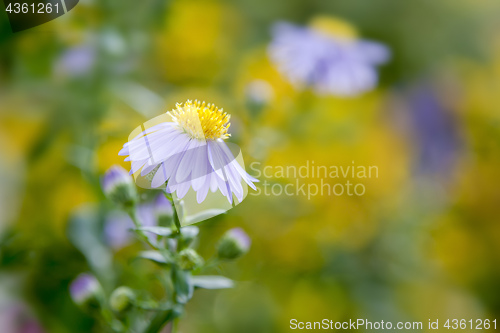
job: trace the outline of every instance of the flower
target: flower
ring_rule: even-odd
[[[90,46],[86,45],[82,45],[66,50],[60,57],[57,62],[55,66],[55,70],[57,73],[64,74],[75,77],[79,77],[84,75],[91,71],[96,62],[96,53],[95,49]]]
[[[324,17],[314,19],[309,27],[302,27],[284,22],[275,23],[272,31],[273,39],[268,49],[270,58],[280,72],[293,84],[297,87],[310,86],[319,94],[329,94],[341,96],[353,96],[371,90],[377,85],[378,77],[375,66],[388,62],[390,55],[389,50],[383,45],[375,42],[358,39],[354,28],[342,21]]]
[[[126,170],[119,166],[114,165],[106,172],[102,180],[102,187],[105,194],[109,199],[119,204],[126,206],[131,206],[136,200],[137,193],[135,185],[133,179]]]
[[[421,175],[435,175],[440,180],[448,180],[451,175],[461,150],[462,146],[462,140],[459,129],[458,119],[452,110],[448,109],[438,97],[438,95],[432,86],[425,84],[421,84],[410,90],[408,96],[409,116],[412,126],[412,130],[417,148],[417,173]]]
[[[234,228],[227,231],[221,239],[218,245],[217,252],[219,258],[224,259],[235,259],[247,253],[251,245],[251,241],[249,237],[242,228]]]
[[[162,186],[168,181],[166,191],[170,193],[176,192],[176,196],[180,199],[185,196],[191,187],[196,192],[198,204],[206,198],[209,188],[213,193],[218,189],[232,203],[233,195],[241,202],[244,195],[242,179],[255,190],[254,182],[259,181],[246,173],[244,169],[240,166],[224,141],[229,136],[228,132],[230,116],[214,105],[203,102],[189,100],[183,104],[177,103],[175,109],[167,113],[173,121],[169,122],[163,122],[147,129],[125,144],[119,155],[127,156],[126,160],[131,161],[131,174],[139,171],[143,177],[156,169],[150,185],[155,188]]]
[[[71,297],[76,304],[83,307],[94,308],[98,308],[100,305],[100,299],[102,294],[102,290],[100,285],[96,278],[92,275],[86,273],[82,273],[70,284],[70,293]]]
[[[118,250],[130,244],[133,238],[133,234],[130,230],[135,228],[133,221],[128,214],[120,211],[111,211],[106,217],[104,227],[104,240],[109,246],[115,250]],[[158,224],[154,209],[154,204],[150,203],[142,203],[136,206],[136,215],[141,226],[155,226]],[[152,234],[148,235],[151,241],[156,237]]]
[[[2,333],[41,333],[45,332],[38,320],[28,308],[25,304],[10,300],[6,300],[9,303],[0,305],[0,326],[2,330]]]

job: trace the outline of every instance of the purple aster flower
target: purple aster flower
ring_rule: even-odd
[[[223,140],[229,137],[228,131],[230,116],[214,105],[203,102],[189,100],[183,104],[178,103],[175,109],[167,113],[173,121],[169,122],[164,122],[147,129],[125,144],[119,155],[127,156],[126,161],[132,161],[131,174],[140,171],[142,176],[155,172],[151,182],[152,188],[157,188],[163,185],[168,181],[166,191],[170,193],[175,192],[179,199],[183,198],[191,188],[196,192],[198,204],[205,200],[209,190],[213,192],[219,190],[232,203],[233,193],[241,203],[244,195],[242,180],[255,189],[253,182],[259,181],[246,173]]]
[[[371,90],[376,86],[378,79],[376,66],[387,62],[390,57],[390,51],[384,45],[375,42],[358,39],[355,30],[344,22],[328,18],[321,17],[314,20],[309,27],[302,27],[284,22],[276,23],[272,31],[273,39],[268,49],[270,58],[280,72],[296,87],[311,86],[317,94],[329,94],[343,96],[353,96]]]
[[[97,279],[92,275],[86,273],[82,273],[70,284],[70,293],[71,297],[76,304],[81,306],[92,303],[95,305],[101,291],[101,287]]]

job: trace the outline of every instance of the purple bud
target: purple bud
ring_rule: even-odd
[[[114,165],[106,172],[102,179],[102,187],[105,195],[113,201],[119,204],[122,204],[126,206],[133,204],[135,202],[137,194],[133,178],[129,174],[125,169],[117,165]]]
[[[124,184],[133,184],[133,179],[125,169],[118,165],[114,165],[108,169],[104,176],[102,180],[102,185],[103,189],[106,194],[110,193],[116,186]]]
[[[243,248],[247,251],[249,250],[251,244],[251,240],[246,232],[241,228],[234,228],[227,231],[227,235],[234,238],[241,246]]]
[[[221,239],[218,245],[217,251],[219,258],[224,259],[235,259],[239,257],[248,252],[251,244],[251,240],[244,230],[240,228],[234,228],[227,231]]]
[[[94,276],[89,274],[83,273],[78,276],[70,285],[70,294],[73,300],[77,305],[84,306],[88,304],[94,305],[98,305],[98,299],[101,292],[101,288],[99,283]]]

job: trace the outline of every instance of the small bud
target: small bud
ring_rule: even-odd
[[[110,305],[111,309],[117,313],[122,313],[128,310],[133,306],[135,299],[135,295],[134,291],[127,287],[121,286],[113,291],[110,297]]]
[[[83,308],[90,310],[99,308],[101,303],[100,301],[102,298],[102,289],[99,283],[96,278],[92,275],[88,274],[81,274],[70,284],[70,293],[71,297],[75,303]]]
[[[118,204],[128,207],[132,206],[136,200],[137,196],[137,192],[133,178],[130,176],[126,170],[119,166],[115,165],[108,169],[104,176],[102,180],[102,187],[105,194],[109,199]]]
[[[199,267],[203,265],[204,261],[202,257],[194,250],[190,248],[186,248],[179,253],[179,266],[184,270],[192,270]]]
[[[227,231],[224,235],[219,242],[217,250],[219,258],[224,259],[235,259],[247,253],[250,247],[251,241],[247,234],[240,228],[234,228]]]

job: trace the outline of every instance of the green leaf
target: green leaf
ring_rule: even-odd
[[[190,279],[191,275],[190,272],[183,270],[178,267],[174,267],[172,271],[172,276],[176,297],[177,302],[181,304],[185,304],[192,298],[194,287],[191,283]]]
[[[196,214],[191,215],[186,217],[184,222],[183,225],[187,225],[201,221],[205,220],[218,215],[222,214],[226,212],[226,210],[222,209],[208,209]]]
[[[139,253],[138,258],[140,258],[147,259],[160,264],[170,264],[174,262],[174,259],[167,252],[163,253],[158,251],[143,251]]]
[[[141,231],[148,232],[164,237],[168,237],[172,235],[172,231],[170,228],[164,227],[142,227],[135,229]]]
[[[190,281],[193,286],[198,288],[209,289],[225,289],[234,287],[234,283],[231,279],[221,276],[210,276],[192,276]]]
[[[181,228],[181,233],[184,238],[191,239],[195,238],[198,234],[199,232],[199,228],[194,226],[187,226]]]

